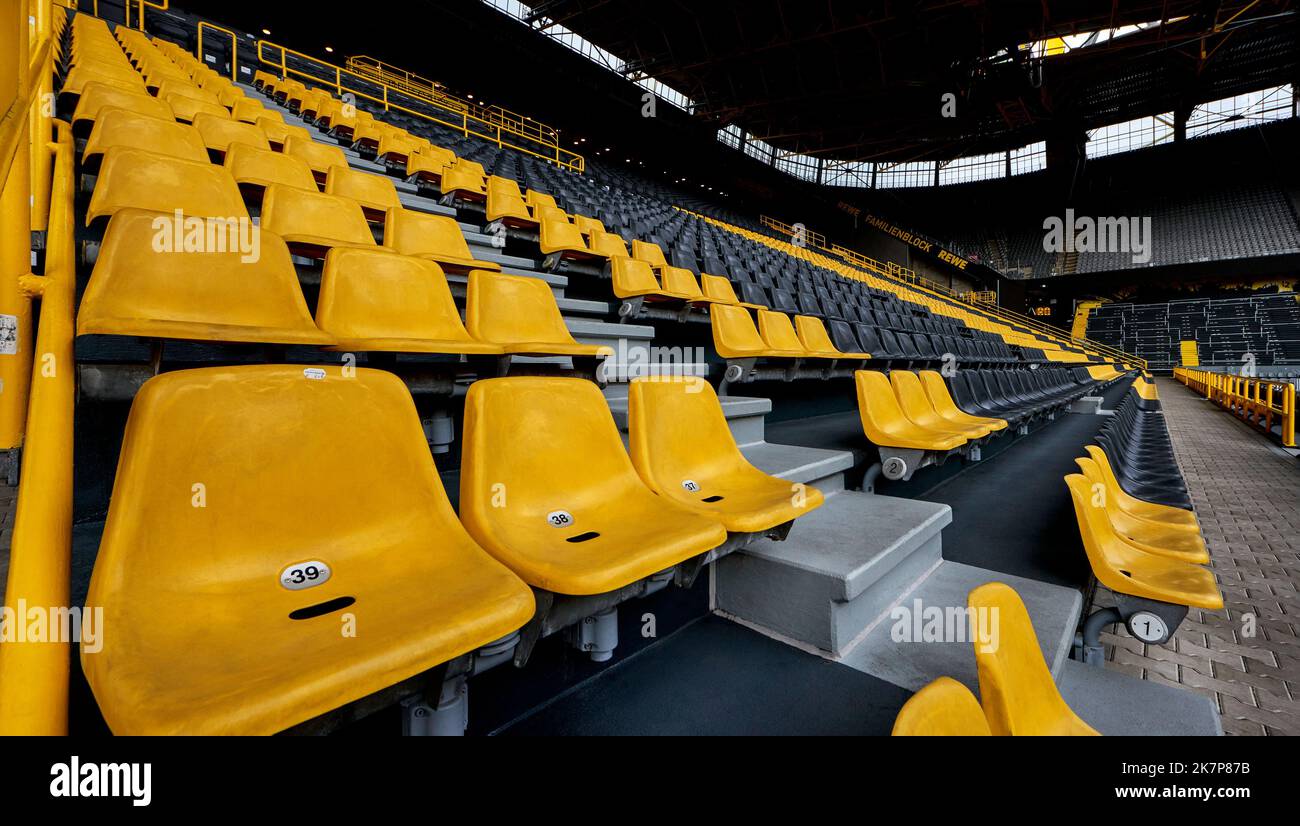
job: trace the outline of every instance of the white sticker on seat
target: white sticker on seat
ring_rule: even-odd
[[[1127,624],[1128,628],[1133,635],[1144,642],[1151,643],[1160,643],[1169,637],[1169,630],[1165,621],[1156,614],[1141,610],[1130,617]]]
[[[700,486],[695,481],[687,479],[682,481],[682,486],[686,491],[693,492],[697,492],[700,490]]]
[[[550,512],[546,517],[549,524],[554,527],[567,527],[573,524],[574,518],[571,513],[561,510]]]
[[[303,371],[304,376],[309,379],[316,380],[322,380],[326,378],[326,373],[324,369],[320,368],[305,368]]]
[[[302,590],[320,585],[329,580],[332,572],[327,564],[318,560],[310,560],[288,566],[279,574],[280,584],[285,588],[291,590]]]

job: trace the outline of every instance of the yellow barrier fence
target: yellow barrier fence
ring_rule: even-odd
[[[1296,386],[1289,381],[1262,379],[1177,367],[1172,371],[1175,379],[1249,423],[1271,435],[1275,424],[1279,427],[1282,445],[1296,448],[1295,420],[1296,416]]]
[[[495,143],[498,147],[510,149],[552,162],[561,167],[581,173],[585,170],[585,158],[560,146],[558,140],[553,140],[529,127],[518,132],[516,124],[499,119],[495,122],[479,117],[469,110],[447,113],[447,118],[443,118],[396,103],[390,97],[395,94],[404,96],[413,103],[435,105],[412,94],[408,88],[396,88],[372,75],[364,75],[266,40],[257,40],[256,47],[258,60],[261,65],[277,72],[281,78],[292,78],[310,86],[331,90],[340,97],[346,93],[379,105],[386,111],[396,111],[452,128],[467,136],[471,135]],[[379,95],[364,91],[367,86],[372,90],[378,86]]]

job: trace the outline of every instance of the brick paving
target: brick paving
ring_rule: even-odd
[[[1149,646],[1131,637],[1123,627],[1103,634],[1110,667],[1149,680],[1179,685],[1213,699],[1218,704],[1225,733],[1232,735],[1300,735],[1300,458],[1290,457],[1265,436],[1171,379],[1158,379],[1158,391],[1176,454],[1212,557],[1211,564],[1224,595],[1225,609],[1216,613],[1192,608],[1169,646]]]

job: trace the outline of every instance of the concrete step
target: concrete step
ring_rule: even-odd
[[[915,692],[939,676],[950,676],[978,692],[978,684],[971,630],[966,622],[967,595],[973,588],[996,580],[1014,588],[1026,605],[1045,659],[1053,675],[1059,675],[1068,657],[1082,609],[1082,596],[1077,590],[944,560],[909,589],[899,592],[894,603],[874,621],[862,638],[838,659],[844,664]],[[899,642],[894,633],[917,629],[936,608],[945,617],[960,615],[959,639],[947,638],[943,641],[917,640],[905,635]]]
[[[1192,691],[1136,678],[1118,671],[1068,660],[1063,663],[1057,678],[1058,689],[1072,710],[1103,735],[1124,736],[1217,736],[1224,734],[1216,703]]]
[[[765,398],[722,396],[719,401],[737,444],[743,449],[764,444],[765,417],[772,409],[772,400]],[[628,394],[627,383],[607,385],[605,393],[619,431],[627,432]]]
[[[802,483],[816,488],[829,497],[844,490],[844,473],[853,467],[853,455],[848,452],[762,442],[742,446],[741,452],[749,462],[759,469],[771,475],[795,483]]]
[[[834,494],[818,509],[797,520],[785,542],[762,540],[721,560],[715,570],[716,607],[720,612],[800,645],[815,648],[832,658],[842,655],[903,594],[941,562],[941,530],[951,522],[951,509],[946,505],[845,491]],[[846,463],[852,463],[852,454],[843,451]]]

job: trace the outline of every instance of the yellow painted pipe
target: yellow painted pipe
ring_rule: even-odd
[[[41,149],[55,151],[48,249],[44,276],[27,275],[20,280],[23,289],[41,299],[40,328],[34,350],[34,368],[28,422],[4,605],[47,612],[47,617],[70,608],[70,566],[73,502],[73,423],[75,396],[74,321],[75,261],[73,202],[74,195],[72,138],[69,123],[55,120],[57,141]],[[0,735],[66,735],[70,660],[69,639],[54,641],[11,641],[0,644]],[[26,624],[28,617],[15,617],[15,623]]]

